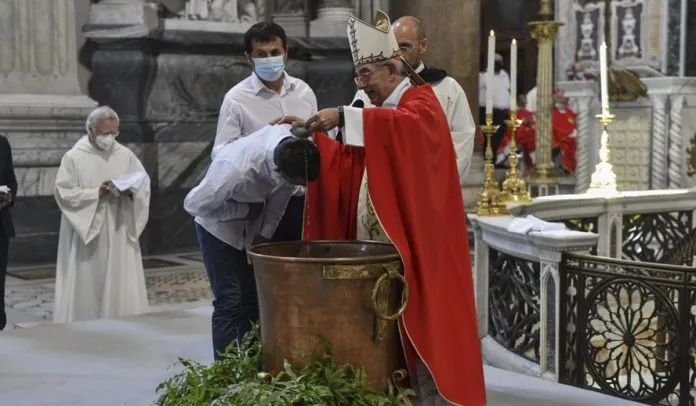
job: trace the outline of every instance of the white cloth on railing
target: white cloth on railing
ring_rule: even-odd
[[[519,217],[513,218],[507,226],[506,229],[510,232],[522,234],[527,234],[531,232],[546,231],[555,231],[567,229],[565,224],[561,223],[544,221],[532,215],[528,215],[525,217]]]

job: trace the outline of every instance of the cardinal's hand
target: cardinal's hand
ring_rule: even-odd
[[[308,119],[305,123],[305,127],[311,132],[326,132],[334,128],[339,124],[340,118],[339,110],[336,108],[327,108],[320,111],[313,116]]]

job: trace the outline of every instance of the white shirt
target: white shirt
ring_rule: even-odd
[[[296,187],[288,183],[275,171],[274,150],[281,140],[291,136],[291,125],[267,125],[255,133],[231,143],[226,144],[220,148],[201,183],[189,192],[184,201],[184,209],[195,218],[196,223],[218,239],[239,250],[248,248],[258,233],[268,239],[272,238]],[[255,220],[246,220],[249,209],[248,203],[262,203],[265,202],[264,212]]]
[[[511,84],[509,76],[505,70],[493,74],[493,108],[498,109],[506,110],[510,109],[510,94]],[[480,72],[479,75],[479,106],[485,107],[486,101],[486,92],[488,84],[487,85],[486,73]]]
[[[468,174],[474,149],[476,129],[474,119],[471,112],[467,97],[462,88],[456,80],[448,76],[439,82],[433,85],[433,90],[439,101],[447,118],[455,149],[460,179],[461,182]],[[372,107],[368,97],[361,89],[356,94],[354,100],[361,99],[365,103],[365,107]],[[425,68],[423,62],[417,67],[416,72],[419,73]]]
[[[302,80],[284,73],[284,81],[280,92],[276,92],[267,88],[254,72],[249,77],[239,83],[227,92],[221,105],[214,146],[212,153],[213,159],[223,145],[255,132],[267,125],[273,120],[285,116],[291,115],[306,119],[317,113],[317,99],[311,88]]]

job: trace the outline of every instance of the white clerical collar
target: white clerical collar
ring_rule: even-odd
[[[398,104],[403,94],[407,89],[411,87],[411,83],[410,78],[406,77],[399,84],[383,103],[381,107],[390,108],[395,108]]]
[[[425,66],[423,62],[421,61],[418,66],[415,70],[416,73],[418,73],[422,72],[425,68]]]

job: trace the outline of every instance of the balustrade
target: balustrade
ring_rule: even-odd
[[[694,252],[696,190],[663,190],[625,193],[612,197],[565,195],[538,198],[528,204],[509,207],[514,216],[496,217],[469,216],[474,236],[474,270],[479,327],[484,357],[491,365],[646,403],[674,405],[694,405],[696,336],[696,270],[682,265],[691,265]],[[528,215],[565,224],[566,230],[534,231],[523,234],[507,230],[514,217]]]

